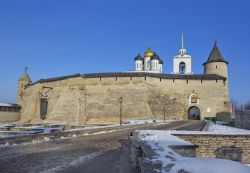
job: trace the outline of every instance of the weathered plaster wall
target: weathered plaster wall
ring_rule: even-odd
[[[164,79],[149,77],[125,77],[89,78],[77,77],[46,83],[39,83],[32,85],[25,89],[21,102],[22,109],[21,116],[21,121],[28,122],[57,122],[74,124],[95,123],[105,123],[118,122],[119,118],[119,97],[123,96],[123,119],[146,119],[148,118],[163,119],[164,113],[164,106],[166,102],[166,119],[187,119],[187,112],[190,106],[194,105],[200,108],[201,112],[201,117],[215,116],[219,112],[231,112],[225,102],[229,101],[228,96],[228,89],[223,80],[202,80]],[[46,92],[41,87],[52,87],[53,89],[47,93],[48,99],[48,112],[46,120],[42,121],[40,118],[40,96],[39,92]],[[198,94],[199,100],[199,104],[189,104],[189,96],[193,93]],[[209,108],[210,112],[206,110]]]

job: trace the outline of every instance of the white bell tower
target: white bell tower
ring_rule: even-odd
[[[182,32],[182,41],[181,48],[179,50],[179,54],[174,57],[173,62],[173,74],[192,74],[192,68],[191,70],[192,62],[192,57],[186,53],[186,49],[184,47],[184,37]]]

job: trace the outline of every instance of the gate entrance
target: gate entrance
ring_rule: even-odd
[[[200,109],[198,107],[194,106],[193,106],[189,108],[188,113],[188,119],[199,120],[200,120]]]

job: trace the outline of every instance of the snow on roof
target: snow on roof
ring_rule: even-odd
[[[249,167],[238,162],[228,160],[208,158],[200,158],[184,157],[173,151],[169,146],[176,145],[194,145],[191,143],[183,140],[171,135],[171,131],[153,130],[139,130],[138,133],[139,140],[143,141],[153,149],[156,154],[154,158],[150,161],[155,162],[161,162],[162,166],[161,170],[156,170],[159,172],[165,173],[169,172],[173,173],[177,173],[181,171],[183,172],[198,173],[219,173],[223,172],[230,173],[234,173],[238,172],[243,173],[249,173],[250,169]],[[171,165],[170,170],[166,169]]]
[[[5,103],[0,103],[0,106],[13,106],[13,104]]]

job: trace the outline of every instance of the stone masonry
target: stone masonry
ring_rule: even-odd
[[[240,134],[236,135],[225,135],[215,134],[217,135],[209,134],[174,134],[177,136],[182,139],[190,142],[198,146],[196,149],[197,154],[196,152],[197,157],[206,157],[219,158],[223,158],[242,162],[243,163],[249,164],[250,162],[250,135],[244,135]]]
[[[178,56],[173,59],[179,63],[179,73],[166,74],[162,73],[162,68],[163,62],[157,54],[150,48],[144,53],[144,58],[139,55],[135,58],[136,71],[101,73],[79,74],[46,79],[41,79],[33,84],[27,72],[27,67],[18,81],[18,88],[17,103],[22,107],[20,119],[21,122],[42,123],[64,123],[76,125],[91,124],[107,124],[119,121],[121,111],[123,120],[132,119],[175,119],[179,120],[192,119],[203,119],[206,117],[214,117],[217,115],[228,115],[231,119],[232,105],[229,99],[228,84],[228,62],[224,60],[216,42],[206,62],[203,63],[204,69],[204,73],[200,74],[193,74],[191,68],[191,56],[187,55],[183,46],[179,52]],[[144,61],[144,68],[142,68],[142,61]]]
[[[143,74],[143,76],[133,77],[133,73],[126,76],[112,76],[100,77],[96,76],[90,77],[79,76],[48,81],[37,82],[26,87],[19,102],[22,107],[21,116],[21,122],[36,122],[55,123],[84,124],[96,124],[100,123],[107,124],[119,121],[119,113],[120,107],[119,98],[123,96],[122,110],[123,108],[123,120],[130,119],[163,119],[165,108],[166,119],[178,119],[180,120],[188,118],[187,112],[190,107],[195,106],[199,108],[201,112],[201,120],[205,117],[214,117],[219,112],[231,112],[231,108],[229,102],[227,81],[222,78],[217,79],[214,77],[211,79],[193,78],[181,79],[176,78],[167,79],[160,76],[151,76],[147,74]],[[46,93],[48,101],[48,112],[45,120],[41,120],[40,115],[40,105],[41,93]],[[198,103],[190,103],[190,96],[195,93],[198,98]],[[51,88],[49,91],[47,88]]]

